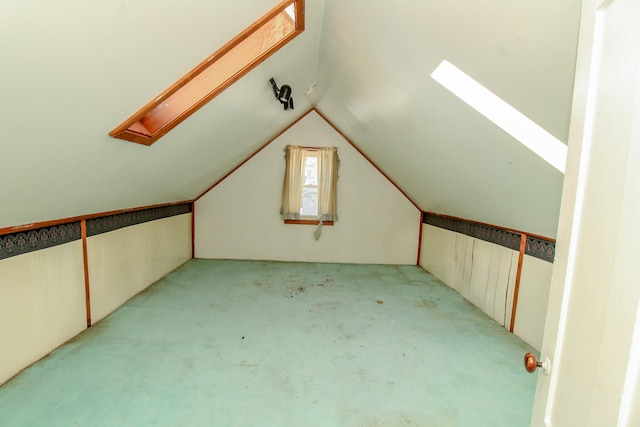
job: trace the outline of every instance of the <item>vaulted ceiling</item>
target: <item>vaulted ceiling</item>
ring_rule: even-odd
[[[555,237],[563,175],[429,77],[441,61],[447,59],[563,142],[568,138],[580,9],[578,0],[482,0],[416,1],[306,0],[306,31],[150,147],[111,138],[107,133],[277,4],[275,0],[222,1],[218,0],[119,0],[96,2],[77,0],[7,0],[0,15],[0,54],[2,58],[0,141],[0,227],[146,205],[193,199],[312,107],[320,111],[422,208]],[[294,111],[284,111],[274,99],[268,78],[292,85],[296,105]]]

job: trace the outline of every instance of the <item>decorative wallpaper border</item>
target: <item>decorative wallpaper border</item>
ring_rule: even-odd
[[[525,254],[553,263],[555,258],[555,243],[541,239],[527,236],[527,238],[525,250]]]
[[[458,218],[451,217],[432,214],[427,212],[423,212],[423,223],[466,235],[472,237],[502,246],[516,251],[520,251],[520,245],[522,233],[507,230],[485,224],[478,223]],[[525,254],[553,263],[555,255],[555,243],[536,237],[527,236]]]
[[[424,213],[423,218],[423,222],[427,224],[466,235],[506,247],[514,250],[519,251],[520,245],[521,235],[516,233],[460,219]]]
[[[8,234],[0,235],[0,260],[82,239],[81,221],[75,220],[68,223]],[[89,219],[86,220],[87,228],[87,236],[92,236],[134,225],[192,212],[192,203],[182,203],[180,204],[149,208]]]
[[[126,227],[178,215],[189,213],[193,210],[190,202],[184,204],[172,205],[122,213],[108,216],[90,219],[87,220],[87,236],[93,236]]]
[[[80,221],[54,226],[41,228],[13,234],[0,235],[0,260],[27,253],[71,242],[82,238],[81,233]]]

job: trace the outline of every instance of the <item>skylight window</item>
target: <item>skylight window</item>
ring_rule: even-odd
[[[152,144],[235,82],[266,59],[276,51],[304,31],[304,0],[286,0],[281,2],[274,8],[217,51],[111,132],[112,137],[146,145]]]
[[[295,9],[294,4],[292,4],[286,8],[285,11],[290,18],[291,20],[295,22],[296,19],[295,14]]]
[[[548,132],[449,62],[444,60],[431,75],[431,77],[466,103],[479,112],[551,165],[561,172],[565,173],[567,146]]]

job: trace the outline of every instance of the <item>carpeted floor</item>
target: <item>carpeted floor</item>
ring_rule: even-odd
[[[522,369],[522,354],[533,350],[420,267],[401,266],[297,263],[250,261],[192,260],[125,304],[120,309],[0,388],[0,426],[306,426],[340,426],[529,427],[536,380]]]

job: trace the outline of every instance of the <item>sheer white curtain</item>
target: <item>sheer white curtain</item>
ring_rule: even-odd
[[[323,221],[338,221],[337,208],[337,182],[338,176],[339,160],[336,147],[324,147],[317,150],[318,166],[318,226],[314,234],[316,241],[320,237]]]
[[[303,147],[290,145],[285,148],[285,173],[283,185],[281,215],[283,220],[294,220],[299,219],[302,199],[302,189],[304,173],[305,155],[305,150]]]

